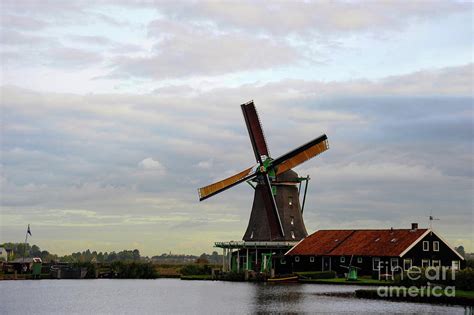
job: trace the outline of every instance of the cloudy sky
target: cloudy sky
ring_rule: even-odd
[[[239,104],[253,99],[258,109],[272,155],[277,156],[326,132],[331,150],[295,169],[299,174],[312,176],[304,217],[308,231],[343,228],[408,228],[413,221],[426,228],[430,211],[441,220],[433,225],[453,246],[464,245],[468,251],[474,251],[473,232],[473,149],[473,4],[468,2],[430,1],[310,2],[247,1],[206,2],[136,1],[75,1],[3,0],[0,5],[1,37],[1,190],[0,241],[22,241],[28,222],[32,230],[31,242],[58,254],[87,249],[105,251],[138,248],[145,256],[166,252],[199,254],[212,251],[213,241],[241,240],[249,218],[254,191],[243,184],[203,202],[198,202],[197,188],[226,177],[255,163]]]

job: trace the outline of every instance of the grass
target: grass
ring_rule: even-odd
[[[181,278],[181,280],[213,280],[212,276],[210,275],[186,275],[188,276],[182,275]]]
[[[468,291],[460,290],[456,290],[455,296],[456,295],[458,297],[462,297],[472,299],[474,299],[474,291]]]
[[[389,286],[393,285],[393,282],[389,281],[385,281],[369,278],[360,277],[359,280],[355,281],[349,281],[344,278],[321,279],[300,279],[299,281],[303,283],[307,283],[328,284],[344,284],[365,285],[375,285],[373,286],[380,285]]]

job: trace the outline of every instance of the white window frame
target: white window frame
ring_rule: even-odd
[[[421,266],[423,268],[430,267],[430,260],[428,259],[422,259]],[[426,266],[425,264],[426,262]]]
[[[454,260],[453,259],[452,264],[451,266],[453,270],[459,270],[460,268],[460,261],[458,260]]]
[[[357,259],[357,263],[362,263],[363,262],[363,258],[362,257],[358,257]]]
[[[439,260],[432,260],[431,265],[433,267],[441,267],[441,260],[437,259]]]
[[[343,263],[345,263],[345,257],[343,256],[340,257],[340,262]]]
[[[404,270],[408,270],[412,267],[413,263],[412,264],[412,259],[404,259],[403,262],[403,266]],[[407,269],[407,265],[409,262],[409,266]]]
[[[423,241],[423,251],[429,251],[429,241]]]
[[[434,241],[433,244],[433,251],[439,252],[439,241]]]
[[[291,235],[292,239],[295,239],[295,236],[294,231],[291,231]]]
[[[398,259],[396,258],[391,258],[390,261],[391,271],[395,270],[394,269],[399,267]]]
[[[286,262],[285,258],[281,258],[280,260],[280,264],[283,265],[287,264],[286,263]]]
[[[374,271],[376,271],[380,270],[380,266],[381,262],[379,257],[373,257],[372,260],[372,266]],[[377,264],[375,263],[378,262]]]
[[[313,263],[314,263],[315,259],[315,257],[314,256],[310,256],[310,262]]]
[[[300,257],[299,256],[295,256],[295,262],[299,262],[300,261]]]

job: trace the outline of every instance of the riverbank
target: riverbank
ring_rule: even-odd
[[[441,291],[436,292],[432,289],[421,289],[401,287],[397,287],[393,286],[383,290],[371,289],[360,289],[355,291],[355,296],[358,298],[378,300],[398,301],[435,304],[452,305],[474,306],[474,291],[455,290],[454,296],[448,295]]]

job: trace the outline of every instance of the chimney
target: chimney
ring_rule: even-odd
[[[411,225],[411,229],[412,231],[416,231],[418,228],[418,223],[412,223]]]

